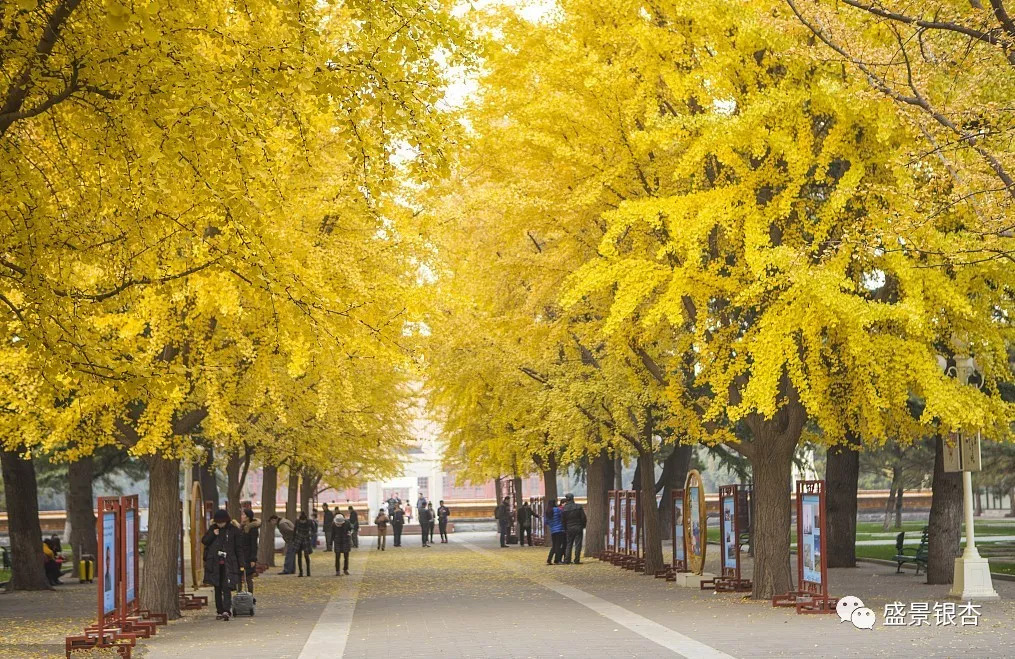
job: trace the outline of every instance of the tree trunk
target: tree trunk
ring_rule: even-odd
[[[3,450],[0,454],[8,518],[8,529],[10,542],[11,576],[6,586],[7,591],[22,590],[45,590],[50,588],[41,558],[42,535],[38,507],[38,493],[35,469],[31,460],[22,458],[17,452]]]
[[[623,481],[622,474],[624,466],[623,457],[619,456],[615,458],[614,467],[614,478],[615,482],[612,489],[619,490],[623,490]]]
[[[692,449],[692,445],[679,444],[674,446],[672,451],[664,463],[662,473],[659,480],[656,484],[656,493],[662,492],[662,498],[659,504],[657,513],[659,517],[661,539],[670,540],[671,533],[672,499],[672,490],[683,486],[689,466]]]
[[[310,515],[311,501],[316,489],[316,482],[311,473],[310,469],[304,469],[302,475],[300,487],[300,512],[306,512],[309,519]]]
[[[262,525],[259,537],[258,562],[273,567],[275,566],[275,525],[268,522],[268,518],[276,514],[276,498],[278,466],[273,465],[265,465],[263,469],[261,515]]]
[[[495,506],[500,506],[504,496],[503,492],[503,488],[501,480],[499,476],[498,478],[494,479],[495,489]]]
[[[904,488],[900,485],[896,494],[895,505],[895,530],[902,530],[902,520],[903,504]]]
[[[895,506],[895,500],[900,490],[902,477],[901,470],[898,466],[892,466],[892,478],[889,497],[886,503],[883,525],[883,530],[888,531],[891,525],[891,516]]]
[[[587,512],[588,522],[584,542],[585,557],[596,557],[605,550],[605,535],[607,527],[608,505],[608,494],[612,481],[612,471],[613,459],[604,448],[600,453],[594,456],[589,465],[587,476]]]
[[[66,496],[67,513],[70,526],[70,534],[68,539],[75,561],[76,566],[83,555],[97,556],[97,544],[95,505],[93,493],[94,458],[90,455],[68,464],[68,490]]]
[[[215,509],[219,508],[220,503],[217,480],[215,473],[213,448],[210,445],[207,449],[207,455],[205,461],[196,463],[193,468],[193,479],[200,482],[203,497],[205,501],[213,501]],[[205,502],[201,502],[201,510]]]
[[[295,523],[298,514],[297,510],[299,489],[299,472],[297,468],[290,466],[288,475],[286,511],[284,516]]]
[[[953,582],[954,560],[959,554],[960,530],[962,515],[962,476],[960,472],[945,472],[943,462],[943,438],[937,437],[936,443],[929,530],[927,577],[927,584],[949,584]]]
[[[755,515],[752,526],[755,555],[752,596],[757,599],[767,599],[791,591],[793,586],[790,567],[790,552],[789,541],[792,511],[791,494],[792,460],[798,437],[792,434],[777,434],[773,432],[765,436],[756,436],[749,454],[754,477]],[[773,422],[763,422],[767,426]]]
[[[544,484],[545,501],[549,502],[551,501],[555,502],[559,500],[559,495],[557,485],[557,461],[555,456],[551,454],[549,458],[545,461],[545,468],[541,468]]]
[[[632,477],[632,481],[630,489],[634,491],[641,491],[641,484],[642,462],[640,458],[636,461],[635,470]],[[653,472],[652,480],[654,481],[654,474]]]
[[[1005,517],[1015,517],[1015,486],[1012,486],[1009,491],[1009,502],[1010,512]]]
[[[827,567],[856,567],[856,537],[858,476],[859,472],[859,452],[850,446],[836,445],[828,449],[826,460],[826,505],[828,538],[823,547],[827,555]]]
[[[974,514],[978,517],[982,516],[983,512],[982,494],[982,490],[976,488],[974,496]]]
[[[140,580],[140,608],[166,614],[171,620],[180,617],[177,578],[181,534],[179,486],[180,464],[179,459],[168,459],[156,454],[148,459],[150,474],[150,504],[148,526],[148,540]]]
[[[643,537],[644,574],[653,575],[664,567],[663,556],[659,525],[659,518],[656,512],[654,461],[655,456],[652,447],[651,424],[647,424],[651,427],[642,438],[643,446],[649,447],[639,451],[639,464],[641,479],[639,491],[639,507],[642,512],[641,523]]]
[[[250,454],[247,450],[242,454],[237,450],[230,454],[226,465],[227,481],[227,504],[226,508],[232,518],[239,520],[241,516],[241,501],[243,489],[248,471],[250,460]]]

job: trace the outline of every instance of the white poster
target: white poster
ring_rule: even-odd
[[[821,544],[822,540],[820,536],[820,504],[818,495],[812,494],[805,494],[802,498],[800,527],[801,531],[800,548],[803,558],[803,579],[809,582],[821,584]]]
[[[617,511],[616,506],[616,497],[614,496],[609,498],[609,504],[608,525],[606,541],[606,547],[610,549],[614,549],[614,544],[615,532],[617,527],[616,518]]]
[[[631,553],[637,555],[639,551],[639,545],[640,529],[638,525],[638,504],[637,499],[633,499],[631,507],[631,538],[630,543],[631,549]]]
[[[684,542],[683,519],[683,497],[677,497],[673,499],[675,526],[674,545],[674,555],[677,561],[686,561]]]
[[[116,552],[116,514],[112,512],[103,512],[101,547],[102,554],[103,590],[103,612],[107,614],[112,612],[116,606],[117,559]]]
[[[625,532],[626,528],[627,510],[627,498],[623,496],[620,500],[619,525],[620,523],[619,542],[618,552],[626,553],[628,548],[627,537]]]

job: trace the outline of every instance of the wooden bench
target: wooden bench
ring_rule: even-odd
[[[921,565],[926,569],[928,553],[928,527],[924,527],[922,531],[919,547],[915,549],[904,547],[905,537],[905,531],[901,532],[897,535],[896,544],[897,554],[891,559],[897,562],[897,573],[901,573],[901,567],[907,563],[913,563],[916,568],[916,574],[919,575]]]

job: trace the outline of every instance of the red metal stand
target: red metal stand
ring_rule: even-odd
[[[828,595],[827,560],[825,543],[827,538],[826,527],[825,480],[796,482],[798,589],[772,598],[772,606],[795,607],[798,614],[819,613],[834,613],[838,599]],[[808,557],[818,569],[819,581],[805,578],[805,535],[811,536],[817,544],[816,548],[812,543],[809,549],[816,555],[812,558]],[[805,497],[808,501],[809,515],[805,516]],[[804,533],[808,527],[810,532]]]

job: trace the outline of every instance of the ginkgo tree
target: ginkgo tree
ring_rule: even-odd
[[[421,180],[442,169],[442,153],[457,131],[435,108],[442,97],[446,71],[471,57],[470,42],[444,2],[197,2],[171,5],[52,0],[5,4],[0,10],[0,62],[6,82],[0,88],[0,305],[6,340],[1,344],[4,464],[22,464],[26,453],[49,450],[70,461],[103,443],[117,442],[149,460],[152,498],[150,548],[142,583],[143,606],[173,614],[177,606],[172,583],[178,526],[175,504],[179,459],[193,454],[192,433],[199,431],[229,452],[251,440],[251,428],[287,411],[281,403],[313,390],[313,414],[295,413],[289,429],[305,450],[323,435],[340,439],[339,429],[357,433],[349,461],[362,463],[365,438],[376,445],[373,462],[384,465],[400,442],[375,443],[404,409],[366,381],[398,382],[411,365],[401,343],[404,312],[414,281],[389,198],[394,180],[406,172]],[[342,424],[343,415],[371,409],[379,416],[371,425]],[[37,549],[30,533],[14,549],[17,558]],[[393,155],[405,149],[416,156],[399,170]],[[11,580],[15,587],[36,587],[39,575]]]

